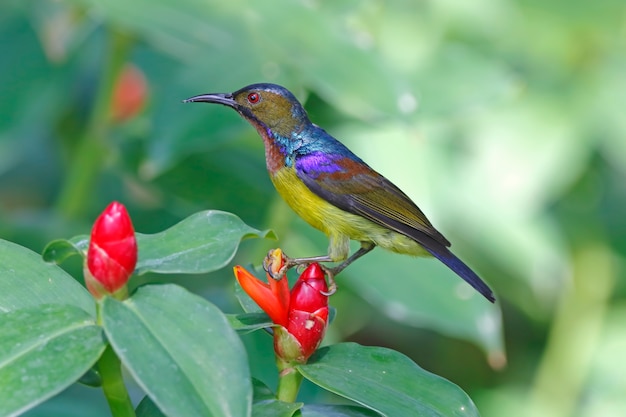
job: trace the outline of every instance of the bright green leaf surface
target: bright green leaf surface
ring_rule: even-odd
[[[139,258],[136,270],[140,274],[148,271],[162,273],[203,273],[213,271],[224,267],[233,257],[242,239],[254,237],[273,237],[273,233],[269,231],[262,232],[248,226],[238,217],[230,213],[212,210],[196,213],[170,228],[160,233],[149,235],[138,234]]]
[[[366,347],[353,343],[343,343],[320,349],[310,360],[309,364],[297,367],[305,377],[314,383],[337,394],[361,404],[389,417],[418,415],[447,417],[460,416],[479,416],[478,412],[470,398],[456,385],[440,377],[425,371],[403,354],[389,349],[377,347]]]
[[[246,353],[240,340],[220,310],[204,299],[191,293],[176,285],[143,286],[129,299],[123,303],[108,297],[103,301],[102,312],[104,327],[109,340],[125,365],[138,382],[162,411],[170,417],[203,416],[248,416],[251,410],[252,391]]]
[[[356,406],[342,405],[314,405],[305,405],[301,410],[301,416],[304,417],[379,417],[380,414],[366,408]]]
[[[39,255],[26,248],[4,240],[0,240],[0,312],[4,312],[44,304],[72,304],[95,316],[95,304],[90,294],[73,278],[59,267],[45,263]]]
[[[96,362],[106,345],[101,329],[85,311],[72,305],[42,305],[0,314],[0,416],[15,416],[61,391],[76,381]]]

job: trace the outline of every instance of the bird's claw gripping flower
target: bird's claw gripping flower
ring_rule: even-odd
[[[268,252],[267,256],[263,259],[263,268],[268,275],[268,279],[271,278],[275,280],[279,280],[285,275],[286,271],[286,266],[287,260],[284,254],[281,249],[273,249]]]
[[[274,332],[274,346],[277,359],[283,363],[304,363],[319,346],[323,338],[328,323],[328,287],[326,282],[324,270],[316,263],[309,265],[289,292],[287,276],[283,274],[279,279],[272,278],[272,273],[279,274],[284,265],[285,257],[280,249],[270,251],[264,261],[268,282],[262,282],[239,265],[234,268],[236,278],[246,293],[268,314],[275,325]]]
[[[130,218],[124,206],[117,202],[112,202],[101,214],[96,220],[93,226],[84,269],[85,282],[88,289],[97,300],[107,294],[122,299],[127,297],[126,283],[133,272],[137,261],[137,246],[134,229]]]

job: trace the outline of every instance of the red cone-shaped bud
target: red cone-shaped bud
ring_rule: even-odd
[[[291,290],[290,305],[290,310],[296,309],[311,312],[315,311],[320,308],[328,306],[328,286],[326,281],[324,272],[319,264],[313,263],[307,267]]]
[[[125,298],[127,294],[126,283],[133,272],[137,261],[137,247],[134,229],[130,218],[124,206],[117,202],[112,202],[96,220],[92,229],[91,238],[87,255],[85,271],[85,280],[88,289],[96,298],[100,298],[106,294],[110,294],[120,298]]]
[[[325,334],[329,312],[328,307],[328,288],[323,269],[316,263],[309,266],[301,275],[291,291],[291,296],[289,308],[289,321],[287,327],[287,331],[299,342],[301,347],[300,351],[301,355],[296,361],[305,362],[308,358],[319,346]]]

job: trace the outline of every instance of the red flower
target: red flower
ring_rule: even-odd
[[[125,298],[127,294],[126,284],[135,267],[137,259],[137,246],[132,222],[124,206],[117,202],[112,202],[96,220],[93,227],[84,270],[85,280],[88,289],[97,299],[106,294],[111,294],[119,298]]]
[[[287,331],[298,340],[302,348],[302,355],[307,359],[318,347],[322,340],[327,326],[328,314],[328,288],[323,270],[316,262],[307,267],[291,290]]]
[[[122,70],[115,84],[111,104],[111,109],[112,117],[115,122],[123,122],[130,119],[139,113],[143,107],[145,103],[147,95],[147,83],[143,72],[137,67],[131,64],[126,64]]]
[[[268,314],[275,325],[274,332],[274,344],[276,356],[284,362],[291,362],[304,363],[319,346],[323,338],[327,326],[328,316],[328,287],[326,283],[324,272],[318,263],[310,264],[301,275],[290,292],[286,275],[277,280],[267,274],[268,283],[259,280],[239,265],[234,268],[236,278],[246,293]],[[284,264],[284,259],[280,248],[269,253],[265,265],[276,276]]]

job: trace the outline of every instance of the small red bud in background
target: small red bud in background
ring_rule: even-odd
[[[96,220],[93,226],[84,271],[86,285],[89,291],[98,299],[107,294],[111,294],[119,298],[127,297],[126,283],[134,271],[137,260],[137,246],[134,229],[130,218],[124,206],[116,201],[108,206]]]
[[[113,94],[111,106],[111,113],[114,122],[120,123],[128,120],[137,115],[142,109],[145,103],[147,94],[147,83],[143,72],[137,67],[131,64],[126,64],[122,70],[115,84]]]

